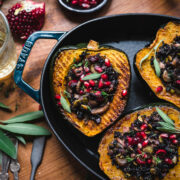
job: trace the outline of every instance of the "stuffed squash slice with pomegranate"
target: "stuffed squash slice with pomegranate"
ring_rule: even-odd
[[[169,22],[164,28],[160,28],[157,33],[156,37],[152,44],[148,47],[146,47],[141,50],[136,54],[134,63],[136,72],[148,85],[158,98],[168,101],[174,104],[180,108],[180,24],[172,22]]]
[[[109,130],[107,132],[102,139],[99,147],[98,151],[100,155],[99,165],[101,169],[110,179],[115,180],[137,179],[146,180],[155,180],[162,179],[167,180],[169,179],[176,180],[180,179],[180,173],[179,175],[180,167],[179,157],[180,149],[179,147],[180,143],[180,111],[174,107],[160,104],[162,105],[152,105],[141,108],[125,116]]]
[[[124,52],[110,47],[100,47],[98,43],[91,40],[86,48],[63,48],[60,52],[54,63],[53,76],[53,87],[57,105],[61,112],[70,123],[84,134],[88,136],[93,136],[101,132],[116,120],[125,108],[128,97],[128,89],[129,89],[131,73],[128,58]]]

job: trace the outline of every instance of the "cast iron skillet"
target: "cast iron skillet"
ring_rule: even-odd
[[[26,42],[20,55],[16,68],[14,77],[16,84],[34,99],[42,105],[46,120],[58,139],[73,156],[85,167],[94,174],[101,179],[105,179],[107,178],[99,168],[98,163],[98,157],[97,148],[103,133],[92,138],[86,137],[68,123],[58,111],[53,98],[51,88],[51,82],[52,63],[57,53],[59,48],[68,45],[75,45],[81,42],[87,42],[91,39],[95,40],[103,44],[110,45],[123,50],[129,56],[130,62],[132,67],[134,56],[138,50],[142,48],[153,39],[159,27],[164,25],[170,21],[180,21],[180,18],[168,16],[151,14],[123,14],[120,15],[98,18],[84,23],[68,32],[54,32],[46,31],[37,32],[31,35]],[[58,42],[51,51],[47,59],[42,72],[40,87],[40,90],[35,90],[22,80],[22,74],[28,56],[35,41],[40,38],[51,39],[56,39]],[[137,78],[132,68],[132,77],[129,101],[124,113],[138,106],[154,102],[158,100],[155,96],[151,94],[148,88],[145,88]]]

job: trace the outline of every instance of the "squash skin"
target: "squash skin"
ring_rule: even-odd
[[[168,44],[172,42],[176,36],[180,36],[180,24],[172,22],[169,22],[164,28],[160,28],[157,33],[156,36],[155,40],[148,46],[150,47],[146,47],[137,52],[137,53],[134,58],[134,69],[138,77],[146,83],[158,98],[165,100],[174,104],[178,107],[180,108],[180,95],[179,95],[176,93],[172,94],[168,92],[166,92],[166,89],[161,80],[155,73],[154,69],[151,67],[150,63],[150,59],[153,54],[154,56],[154,51],[142,64],[142,70],[139,65],[141,60],[153,47],[155,47],[157,43],[164,39],[164,42]],[[159,93],[156,92],[156,88],[159,86],[163,86],[163,90]]]
[[[132,123],[136,120],[137,116],[137,114],[144,115],[149,115],[154,111],[156,111],[154,106],[158,107],[166,113],[167,113],[170,118],[174,120],[175,120],[175,125],[180,128],[180,121],[179,119],[180,113],[179,109],[172,105],[163,103],[158,103],[160,104],[152,104],[140,107],[135,109],[131,111],[131,113],[126,114],[123,118],[118,121],[113,127],[108,130],[102,139],[99,146],[98,151],[100,155],[99,162],[100,169],[112,180],[133,180],[133,178],[126,178],[121,170],[112,165],[110,157],[107,153],[108,153],[108,147],[109,143],[113,141],[114,135],[114,131],[117,131],[122,132],[132,125]],[[170,179],[175,180],[179,180],[180,178],[180,174],[177,172],[180,172],[180,163],[179,161],[178,164],[172,169],[169,172],[164,178],[163,180],[167,180]],[[178,155],[180,152],[180,146],[178,149]],[[180,162],[180,157],[179,156],[179,160]]]
[[[131,75],[131,73],[129,61],[127,55],[123,52],[117,49],[115,49],[111,47],[102,47],[96,50],[90,50],[86,51],[91,54],[89,55],[94,55],[98,53],[100,53],[101,56],[106,55],[108,59],[109,58],[112,65],[115,70],[121,74],[118,78],[118,84],[113,100],[110,104],[110,106],[108,110],[101,116],[101,122],[98,126],[94,121],[88,121],[87,125],[85,125],[84,121],[78,119],[74,113],[68,113],[62,109],[61,108],[61,112],[68,121],[85,135],[91,137],[96,135],[100,133],[117,119],[120,114],[121,114],[125,107],[128,99],[128,96],[124,98],[121,93],[124,89],[128,90],[130,85]],[[85,50],[87,50],[88,49],[84,48],[79,49],[74,47],[72,48],[66,48],[61,51],[55,61],[53,75],[53,86],[54,92],[55,94],[59,94],[60,90],[62,93],[66,88],[65,84],[66,84],[65,76],[66,76],[69,70],[70,65],[73,64],[73,60],[74,58],[78,58],[81,53]],[[57,72],[61,71],[61,73]]]

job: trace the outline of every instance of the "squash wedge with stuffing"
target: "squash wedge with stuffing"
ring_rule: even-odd
[[[65,119],[69,121],[71,124],[85,135],[88,136],[92,136],[96,135],[100,133],[117,119],[118,117],[123,111],[126,105],[129,96],[123,97],[122,94],[123,89],[128,91],[130,84],[131,75],[130,66],[128,58],[126,54],[120,50],[110,47],[100,47],[97,42],[91,40],[87,46],[88,47],[82,47],[76,46],[66,47],[61,49],[54,63],[53,74],[53,86],[54,94],[59,94],[65,90],[67,85],[66,78],[67,75],[74,62],[74,59],[78,59],[80,55],[84,52],[86,52],[88,56],[92,56],[98,54],[105,57],[109,59],[111,64],[114,69],[119,75],[117,80],[118,84],[112,101],[109,106],[108,110],[105,113],[101,114],[101,122],[98,124],[91,120],[86,120],[86,121],[78,119],[76,114],[72,112],[70,113],[66,111],[62,108],[60,108],[61,113],[64,115]],[[66,97],[67,102],[70,103]]]
[[[99,161],[99,165],[101,170],[112,180],[122,180],[135,179],[134,175],[128,178],[127,178],[122,170],[117,168],[114,164],[112,166],[112,160],[108,154],[108,152],[109,144],[113,142],[114,136],[114,132],[118,132],[123,133],[130,131],[128,130],[131,126],[133,122],[134,123],[137,118],[137,117],[147,115],[145,116],[150,116],[152,113],[156,111],[156,107],[157,107],[165,113],[173,120],[176,127],[180,127],[180,112],[178,108],[169,104],[157,103],[158,104],[153,103],[155,104],[146,105],[131,111],[131,113],[127,114],[121,119],[111,128],[108,130],[102,139],[99,146],[98,151],[100,156]],[[177,180],[180,178],[179,171],[180,173],[180,163],[177,159],[177,164],[172,168],[168,172],[163,179],[166,180],[170,179]],[[178,148],[178,155],[180,152],[180,148]],[[180,160],[180,156],[178,159]],[[162,132],[162,133],[166,134],[163,132]],[[158,177],[154,178],[157,179],[157,178]]]
[[[174,90],[171,91],[173,92],[167,90],[167,88],[160,77],[161,76],[162,78],[163,74],[161,70],[161,75],[158,77],[156,72],[151,63],[150,62],[152,57],[155,57],[155,50],[157,47],[157,52],[158,54],[158,49],[164,44],[162,43],[166,44],[171,45],[176,37],[180,37],[180,24],[172,22],[169,22],[164,28],[160,28],[157,33],[155,39],[151,45],[140,50],[136,55],[134,59],[134,67],[135,71],[140,78],[144,80],[158,98],[168,101],[174,104],[178,107],[180,107],[180,93],[178,92],[174,92]],[[180,80],[175,81],[177,82],[176,86],[179,86]],[[177,66],[177,68],[178,74],[180,71],[180,68],[179,71]],[[172,57],[171,60],[172,62]],[[178,77],[179,79],[179,74]]]

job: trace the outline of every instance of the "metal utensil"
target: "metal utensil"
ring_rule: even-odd
[[[10,169],[14,176],[14,180],[18,180],[19,178],[18,177],[18,173],[20,169],[20,164],[19,164],[17,159],[11,159],[10,168]],[[16,154],[18,151],[18,140],[13,138],[12,140],[14,144],[16,149]]]
[[[45,143],[46,141],[46,139],[43,135],[43,137],[36,138],[33,143],[33,146],[31,156],[31,163],[32,167],[30,180],[34,180],[35,175],[37,168],[41,162],[44,150]]]
[[[8,180],[9,177],[8,172],[9,165],[10,159],[9,155],[8,157],[3,151],[2,153],[2,169],[0,173],[0,180]]]

